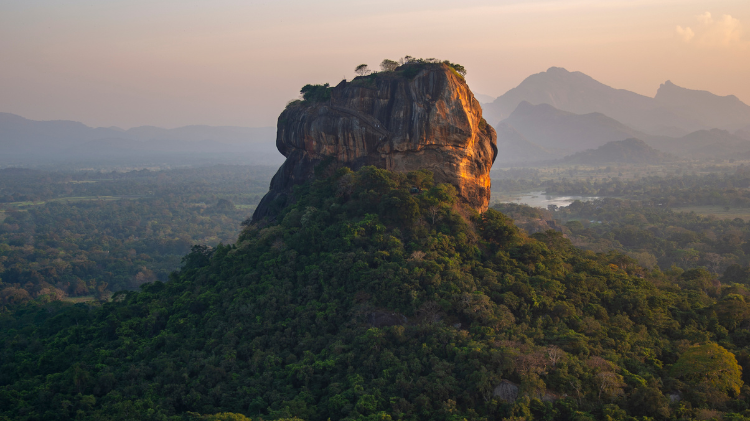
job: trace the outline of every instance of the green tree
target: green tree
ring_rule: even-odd
[[[394,71],[399,65],[399,63],[393,60],[388,59],[384,59],[381,63],[380,66],[382,71]]]
[[[360,76],[364,76],[369,74],[370,73],[371,73],[367,64],[359,64],[355,69],[355,73]]]
[[[684,382],[690,387],[689,392],[698,404],[726,402],[730,397],[738,396],[743,383],[741,378],[742,370],[733,354],[724,348],[715,343],[707,343],[702,345],[692,347],[685,351],[672,367],[670,374],[674,377]]]
[[[300,91],[305,101],[316,102],[321,102],[328,101],[331,97],[331,89],[328,83],[321,85],[314,85],[308,84],[304,86]]]

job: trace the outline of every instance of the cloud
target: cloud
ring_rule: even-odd
[[[709,11],[695,17],[698,23],[694,28],[678,26],[676,28],[676,34],[684,41],[688,43],[693,42],[698,46],[707,47],[728,47],[740,45],[748,43],[743,38],[743,28],[739,20],[729,15],[724,15],[719,18],[714,18]]]
[[[700,41],[706,45],[720,45],[727,46],[741,42],[742,38],[742,27],[739,20],[729,15],[724,15],[721,19],[717,20],[711,19],[709,23],[707,23],[707,29],[700,39]]]
[[[698,21],[702,24],[705,25],[709,25],[713,23],[713,21],[711,13],[707,11],[707,12],[697,16]]]
[[[695,35],[693,31],[690,27],[682,28],[679,24],[676,28],[676,32],[680,38],[681,37],[685,42],[690,42],[693,38]]]

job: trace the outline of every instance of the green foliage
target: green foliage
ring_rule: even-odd
[[[446,60],[442,62],[445,64],[455,72],[463,79],[466,75],[467,71],[466,71],[465,67],[459,64],[450,62]]]
[[[672,376],[685,382],[692,394],[696,396],[696,400],[706,403],[726,402],[730,397],[737,397],[743,384],[742,377],[742,369],[738,364],[734,354],[715,343],[708,343],[690,348],[683,353],[673,366],[670,372]]]
[[[0,316],[0,415],[13,419],[189,419],[200,415],[272,419],[339,420],[437,419],[632,419],[638,417],[688,419],[713,413],[737,418],[749,405],[737,379],[740,365],[750,362],[750,336],[745,322],[727,323],[720,317],[746,308],[742,286],[707,285],[704,271],[644,271],[631,258],[615,252],[597,254],[576,248],[560,232],[542,231],[527,237],[508,216],[492,209],[480,215],[460,207],[453,186],[434,184],[426,173],[398,174],[369,166],[355,172],[344,168],[297,188],[294,202],[282,209],[275,223],[246,226],[235,244],[193,249],[169,281],[144,284],[138,292],[121,292],[100,307],[56,302],[18,307]],[[715,400],[693,392],[702,372],[729,399]],[[700,365],[689,362],[692,343],[720,344],[709,350],[716,360],[697,355]],[[668,403],[673,391],[685,391],[681,402]],[[506,388],[506,400],[494,394],[500,385]],[[411,190],[419,182],[424,190]]]
[[[486,120],[482,117],[479,123],[479,129],[482,131],[486,131],[488,124]]]
[[[221,166],[208,168],[159,171],[134,171],[122,173],[77,172],[73,173],[51,173],[39,171],[10,172],[4,169],[0,178],[0,200],[8,208],[0,225],[0,309],[35,299],[43,301],[80,297],[105,298],[110,292],[125,289],[137,289],[140,284],[157,280],[166,281],[169,273],[180,267],[180,260],[194,244],[234,243],[240,230],[239,224],[248,214],[266,190],[273,172],[271,168]]]
[[[394,71],[399,65],[400,64],[396,61],[388,59],[385,59],[381,62],[380,66],[382,71]]]
[[[305,85],[300,91],[302,95],[305,102],[316,103],[329,101],[331,97],[331,92],[333,88],[327,83],[322,85],[316,84],[315,85],[309,84]]]
[[[418,65],[406,65],[400,67],[401,74],[406,78],[408,79],[412,79],[417,76],[422,69],[422,67]]]
[[[676,212],[645,201],[611,199],[607,198],[586,202],[575,202],[567,207],[560,208],[551,213],[546,210],[522,211],[523,206],[514,208],[509,204],[504,204],[497,208],[511,213],[520,225],[533,229],[532,216],[523,213],[536,212],[538,218],[564,222],[566,234],[580,247],[599,252],[614,250],[625,252],[649,270],[656,266],[665,272],[674,265],[686,270],[703,265],[713,276],[709,281],[714,282],[719,274],[726,273],[721,282],[725,284],[738,283],[748,284],[750,280],[746,267],[750,264],[750,235],[750,225],[741,220],[725,220],[683,212]]]
[[[430,189],[434,184],[433,172],[423,169],[418,170],[407,173],[407,180],[416,188],[421,190],[426,189]]]
[[[500,247],[507,246],[512,247],[517,245],[523,240],[517,227],[513,225],[512,220],[503,214],[492,209],[490,209],[481,215],[481,219],[478,222],[478,230],[486,241],[491,242]]]
[[[636,200],[655,206],[671,207],[685,205],[717,205],[735,207],[750,207],[750,192],[747,188],[750,184],[750,170],[742,166],[733,171],[725,173],[691,174],[663,176],[646,176],[629,179],[614,177],[577,179],[563,178],[538,183],[550,194],[618,197]]]
[[[434,58],[429,58],[425,59],[421,58],[415,58],[410,56],[406,56],[400,60],[402,64],[398,69],[394,68],[394,70],[400,70],[405,78],[411,79],[415,77],[421,70],[430,65],[441,64],[447,65],[452,73],[462,80],[465,78],[466,70],[462,65],[451,62],[447,60],[442,61]]]
[[[356,72],[359,76],[363,76],[367,75],[371,73],[367,64],[359,64],[355,69],[355,74]]]
[[[220,413],[209,415],[193,415],[194,418],[198,420],[215,421],[252,421],[251,419],[241,414],[225,412]]]

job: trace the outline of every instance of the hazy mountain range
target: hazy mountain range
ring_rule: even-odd
[[[495,162],[498,164],[507,164],[543,161],[554,159],[560,155],[553,153],[538,145],[528,140],[526,137],[513,127],[506,123],[502,122],[496,126],[498,154]]]
[[[616,89],[601,83],[580,72],[570,72],[562,68],[553,67],[544,72],[532,75],[490,104],[483,105],[483,116],[493,125],[506,118],[524,101],[534,104],[546,103],[560,110],[580,114],[599,112],[635,129],[653,135],[681,136],[696,130],[718,128],[734,131],[750,125],[750,107],[734,96],[719,96],[708,92],[681,88],[668,81],[661,85],[653,98],[622,89]]]
[[[249,163],[275,165],[283,162],[283,157],[275,148],[275,127],[250,128],[227,126],[189,126],[172,129],[145,126],[124,130],[116,127],[104,128],[93,128],[78,122],[68,121],[37,121],[6,113],[0,113],[0,165],[101,161],[135,164],[148,161],[181,160],[223,160],[227,159]]]
[[[498,131],[498,164],[506,165],[555,160],[580,152],[595,149],[610,142],[628,139],[641,139],[649,146],[683,158],[700,159],[750,155],[750,107],[734,96],[719,96],[709,92],[682,88],[668,81],[660,86],[654,98],[607,86],[582,73],[554,67],[544,72],[532,75],[498,98],[476,94],[483,103],[483,115]],[[189,126],[173,129],[145,126],[124,130],[116,127],[94,128],[72,121],[34,121],[12,114],[0,113],[0,165],[54,164],[75,162],[144,164],[151,163],[173,163],[224,162],[277,165],[284,161],[275,146],[276,129],[272,127],[253,128],[225,126]]]
[[[483,105],[485,119],[498,121],[495,125],[498,135],[498,163],[505,165],[558,159],[574,153],[596,148],[609,142],[635,138],[645,141],[650,146],[686,159],[726,158],[738,153],[750,152],[750,107],[734,96],[719,96],[708,92],[681,88],[668,81],[661,85],[655,97],[651,98],[628,91],[609,87],[580,72],[572,72],[559,68],[552,68],[545,72],[533,75],[491,103]]]
[[[523,100],[512,114],[497,126],[510,126],[519,132],[528,141],[543,148],[550,153],[561,156],[587,149],[595,148],[607,142],[636,137],[643,139],[646,135],[600,113],[577,114],[560,110],[548,104],[533,105]]]

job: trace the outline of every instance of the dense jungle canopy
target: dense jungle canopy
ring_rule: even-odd
[[[297,417],[307,420],[472,419],[580,420],[686,419],[719,417],[735,420],[750,418],[747,368],[750,363],[750,292],[744,283],[721,284],[706,269],[664,271],[643,269],[634,259],[616,252],[598,253],[577,249],[556,230],[527,235],[502,213],[491,209],[481,215],[458,204],[453,186],[433,183],[431,172],[393,173],[370,166],[359,170],[321,168],[319,179],[297,188],[295,202],[283,208],[277,220],[246,226],[236,243],[215,247],[195,246],[168,281],[143,284],[138,291],[121,291],[102,305],[31,302],[0,315],[0,420],[134,419],[279,419]]]

